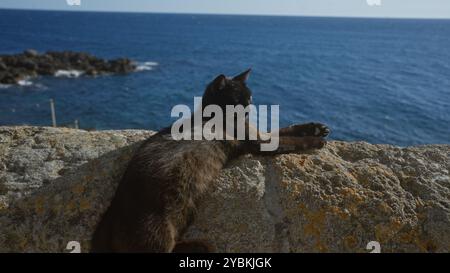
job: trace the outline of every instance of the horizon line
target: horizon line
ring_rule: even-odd
[[[103,10],[80,10],[58,9],[46,9],[24,8],[16,8],[0,7],[0,10],[25,11],[38,11],[54,12],[95,13],[121,13],[144,14],[156,14],[179,15],[200,15],[223,16],[250,16],[273,17],[297,17],[320,18],[337,18],[364,19],[380,19],[413,20],[450,20],[450,17],[406,17],[398,16],[400,17],[392,16],[365,16],[343,15],[318,15],[296,14],[251,14],[241,13],[243,14],[235,13],[218,13],[200,12],[196,13],[186,12],[177,12],[155,11],[125,11]]]

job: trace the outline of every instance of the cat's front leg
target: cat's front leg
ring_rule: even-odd
[[[319,149],[323,148],[326,144],[326,140],[321,137],[308,136],[302,137],[280,136],[279,141],[279,146],[276,152],[281,154],[288,153],[293,153],[306,151],[315,149]]]
[[[283,136],[304,137],[308,136],[317,137],[322,137],[322,138],[326,137],[330,134],[330,130],[326,125],[319,123],[309,123],[305,124],[294,125],[284,128],[280,129],[279,133],[280,137]]]
[[[270,155],[285,154],[294,153],[323,148],[326,144],[326,140],[321,137],[316,137],[310,136],[302,137],[280,136],[279,139],[278,146],[275,150],[271,151],[264,151],[260,148],[262,144],[267,144],[267,141],[246,141],[241,143],[240,149],[242,154],[249,153],[259,155]]]

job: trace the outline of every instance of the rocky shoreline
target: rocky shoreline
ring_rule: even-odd
[[[218,252],[367,252],[368,242],[376,241],[381,245],[381,252],[450,252],[450,145],[430,145],[405,148],[387,145],[374,145],[363,142],[343,142],[331,141],[324,149],[305,153],[270,157],[245,156],[234,161],[224,170],[199,209],[196,219],[185,235],[185,239],[205,239],[213,244]],[[66,252],[68,241],[80,242],[82,252],[88,252],[92,234],[102,214],[108,206],[124,170],[134,151],[153,132],[132,130],[91,132],[62,128],[32,127],[0,127],[0,252]]]
[[[121,58],[110,60],[99,58],[84,52],[62,51],[61,52],[51,51],[42,54],[33,49],[29,49],[20,54],[8,55],[0,55],[0,84],[19,84],[21,81],[39,76],[56,76],[60,75],[75,76],[83,74],[91,76],[110,74],[123,74],[132,72],[136,70],[137,66],[134,62],[126,58]]]

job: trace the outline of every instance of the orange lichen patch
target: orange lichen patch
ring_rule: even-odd
[[[398,234],[396,239],[400,242],[406,244],[411,243],[415,243],[415,240],[418,238],[419,234],[417,230],[415,229],[413,229],[407,232],[402,232]]]
[[[279,157],[281,165],[284,169],[292,170],[299,169],[299,167],[303,167],[311,160],[308,160],[307,156],[303,155],[283,155]]]
[[[402,232],[396,235],[396,240],[401,243],[406,244],[413,244],[417,246],[421,252],[431,252],[435,251],[436,247],[434,242],[430,240],[423,240],[421,237],[421,232],[416,228],[406,232]]]
[[[77,204],[73,201],[71,201],[67,203],[65,207],[65,211],[67,212],[70,212],[74,210],[77,206]]]
[[[339,217],[342,220],[348,220],[349,218],[349,214],[340,208],[336,206],[330,206],[330,212],[335,215]]]
[[[298,205],[298,212],[305,214],[307,209],[305,204],[302,203]]]
[[[295,162],[292,162],[296,164],[294,165],[300,166],[304,166],[305,164],[306,159],[304,158],[296,158]]]
[[[354,188],[342,188],[340,191],[340,192],[345,198],[353,200],[357,202],[362,202],[364,199],[358,191]]]
[[[314,246],[318,252],[323,253],[329,252],[328,251],[328,247],[325,245],[319,240],[317,240]]]
[[[305,208],[302,212],[307,220],[307,224],[304,226],[304,230],[305,234],[310,235],[317,237],[320,237],[322,229],[323,229],[325,223],[326,215],[325,211],[324,210],[314,211],[310,211],[306,209]]]
[[[364,203],[365,200],[364,195],[360,194],[355,188],[344,188],[340,190],[340,194],[344,197],[344,199],[348,201],[349,203],[350,204],[346,205],[347,209],[353,214],[357,214],[358,210],[358,206],[363,203]]]
[[[385,202],[383,202],[378,205],[379,212],[380,211],[385,214],[391,214],[393,211],[391,207]]]
[[[430,240],[425,240],[427,241],[423,242],[422,248],[425,248],[427,252],[432,252],[430,253],[436,252],[437,248],[436,243],[434,241]]]
[[[316,241],[315,246],[318,251],[322,251],[326,252],[327,248],[321,241],[321,235],[323,231],[325,224],[326,217],[326,213],[322,208],[318,211],[311,211],[303,207],[301,211],[305,217],[307,222],[304,227],[303,230],[305,234],[314,237]]]
[[[428,238],[424,238],[423,234],[425,233],[421,230],[421,225],[419,224],[413,228],[409,230],[406,232],[401,232],[397,234],[395,239],[399,242],[401,243],[408,244],[413,244],[417,246],[420,251],[425,252],[435,252],[437,248],[436,242]],[[419,222],[423,221],[426,217],[422,214],[418,214]]]
[[[303,185],[300,184],[293,181],[290,181],[282,180],[281,183],[283,186],[283,188],[288,188],[289,190],[289,194],[294,197],[299,195],[302,191],[303,189]]]
[[[358,178],[358,174],[354,169],[350,169],[342,172],[341,171],[338,173],[343,173],[347,179],[348,179],[356,184],[360,184],[360,182]]]
[[[34,209],[36,214],[41,215],[44,213],[44,207],[45,201],[44,197],[40,196],[41,197],[37,197],[34,201]]]
[[[47,140],[50,146],[50,147],[54,148],[55,147],[57,143],[55,139],[51,139],[51,138]]]
[[[351,235],[347,235],[343,240],[345,248],[352,250],[356,249],[357,245],[357,241],[355,237]]]
[[[403,225],[398,219],[393,219],[390,223],[386,224],[379,224],[375,226],[375,234],[377,241],[382,242],[386,242],[397,236]]]
[[[397,220],[396,218],[392,220],[391,225],[391,226],[397,230],[400,230],[403,226],[402,222],[398,219]]]
[[[85,190],[85,188],[83,184],[77,184],[77,185],[73,187],[72,192],[75,194],[82,194]]]
[[[4,241],[5,245],[9,246],[14,249],[17,249],[17,251],[22,251],[23,253],[26,248],[28,243],[28,238],[25,236],[17,232],[9,231],[8,233],[7,231],[4,235],[5,240]]]
[[[89,200],[87,199],[82,199],[81,198],[79,207],[81,211],[89,209],[91,205],[90,204]]]
[[[414,243],[418,246],[421,251],[426,252],[436,252],[437,247],[436,246],[435,242],[434,242],[431,240],[422,240],[418,238],[417,237],[414,241]]]
[[[240,223],[237,228],[238,231],[242,233],[245,232],[249,231],[248,230],[248,224],[246,223]]]
[[[89,182],[93,181],[94,180],[96,176],[92,174],[89,174],[83,177],[84,181]],[[92,173],[97,173],[98,169],[96,168],[94,168]]]

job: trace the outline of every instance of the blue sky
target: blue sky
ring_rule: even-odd
[[[246,14],[298,15],[317,16],[345,16],[368,17],[396,17],[419,18],[450,18],[450,0],[80,0],[82,6],[70,6],[65,2],[75,0],[0,0],[0,8],[52,9],[58,10],[105,11],[159,12],[192,13]],[[381,5],[370,6],[367,2],[377,2],[381,1]]]

